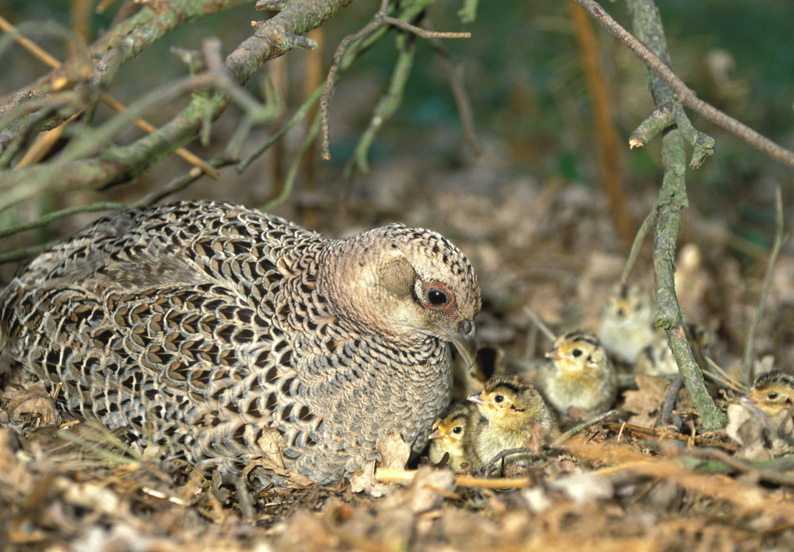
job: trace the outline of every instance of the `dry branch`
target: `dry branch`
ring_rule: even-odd
[[[336,79],[337,72],[344,65],[343,60],[349,49],[353,49],[354,44],[359,41],[365,41],[369,39],[376,39],[378,31],[394,26],[426,39],[449,38],[469,38],[471,33],[465,32],[459,33],[430,31],[414,25],[408,22],[424,9],[416,5],[410,6],[401,13],[399,17],[390,16],[388,12],[389,4],[388,0],[381,0],[381,4],[371,21],[356,33],[346,36],[339,44],[334,54],[332,64],[329,70],[321,100],[322,154],[323,159],[330,160],[330,131],[328,121],[328,114],[331,96]],[[399,75],[403,70],[399,69],[394,72]],[[403,55],[402,64],[406,63]],[[399,82],[398,76],[393,80]]]
[[[643,62],[650,69],[661,78],[681,103],[707,119],[733,133],[752,146],[780,162],[794,168],[794,153],[773,142],[737,120],[720,111],[709,104],[697,98],[696,93],[692,90],[653,52],[634,37],[614,20],[598,3],[592,0],[574,0],[579,4],[610,33],[618,38],[632,50]],[[699,150],[707,150],[706,144],[695,144]],[[696,153],[693,157],[693,163],[699,159]]]
[[[83,157],[72,152],[71,158],[60,156],[51,162],[18,170],[0,172],[0,190],[4,191],[0,206],[1,210],[45,191],[84,188],[101,188],[131,180],[172,153],[194,137],[208,116],[212,119],[218,117],[228,103],[229,93],[220,86],[217,78],[197,76],[182,83],[170,93],[182,92],[204,86],[213,86],[212,91],[193,95],[188,106],[170,121],[152,133],[126,146],[103,149],[102,155],[95,157]],[[303,44],[295,37],[318,26],[351,0],[294,0],[271,19],[257,25],[254,34],[224,59],[220,70],[232,83],[243,84],[267,61]],[[161,23],[176,25],[174,18],[200,15],[210,7],[217,11],[218,2],[174,1],[169,17],[154,13],[147,7],[148,18],[139,13],[131,19],[121,23],[93,46],[91,51],[104,45],[112,49],[132,40],[134,47],[123,47],[114,60],[126,61],[152,41],[144,41],[142,36],[150,21],[165,18]],[[44,89],[58,76],[75,79],[78,60],[71,60],[40,81],[40,88]],[[101,88],[105,80],[99,76],[91,81]],[[162,25],[154,25],[157,35],[162,29]],[[114,127],[106,130],[112,136]],[[226,6],[235,2],[220,4]]]

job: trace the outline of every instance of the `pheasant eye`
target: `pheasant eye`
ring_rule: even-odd
[[[503,402],[504,401],[504,397],[502,395],[498,394],[494,396],[494,402],[498,404]]]
[[[777,392],[770,392],[767,397],[769,400],[773,400],[777,399],[779,395],[778,394]]]
[[[457,426],[453,428],[452,433],[456,434],[460,434],[462,432],[462,428],[461,426]]]
[[[582,355],[583,354],[581,350],[577,348],[572,351],[572,355],[575,357],[578,357]]]
[[[449,302],[449,298],[448,294],[444,291],[438,288],[430,288],[428,292],[428,300],[431,305],[436,306],[444,306]]]

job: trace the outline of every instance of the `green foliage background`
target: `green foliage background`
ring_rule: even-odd
[[[476,22],[463,26],[456,14],[462,3],[440,0],[428,11],[436,30],[470,30],[471,40],[448,40],[443,43],[464,66],[480,141],[493,142],[513,169],[597,189],[596,148],[588,101],[567,6],[558,0],[495,0],[480,3]],[[794,65],[791,61],[794,4],[788,0],[746,2],[715,0],[659,1],[675,70],[700,97],[790,149],[794,147]],[[791,183],[791,172],[734,137],[693,115],[695,126],[717,138],[716,155],[688,179],[693,207],[728,219],[736,232],[756,241],[765,241],[774,219],[771,197],[774,185]],[[429,45],[419,39],[415,67],[397,115],[383,128],[370,153],[375,171],[379,161],[402,156],[428,156],[443,168],[471,163],[451,94]],[[127,104],[154,87],[186,73],[180,62],[168,51],[172,45],[198,49],[204,36],[219,36],[226,54],[251,33],[250,20],[263,17],[249,3],[183,26],[122,69],[110,92]],[[392,33],[366,53],[341,79],[330,108],[345,115],[345,125],[332,128],[333,162],[323,164],[321,180],[336,180],[369,117],[371,107],[385,88],[396,56]],[[624,140],[652,108],[641,63],[613,38],[599,29],[602,59],[612,89],[619,131]],[[71,4],[64,2],[10,0],[0,5],[0,13],[59,58],[65,58],[69,50],[65,40],[48,34],[56,24],[68,29]],[[12,44],[0,54],[0,94],[9,94],[46,71],[42,64]],[[325,24],[324,67],[341,38],[365,25],[376,9],[374,2],[355,2]],[[643,151],[624,152],[628,191],[658,187],[661,172],[658,142]],[[300,104],[301,68],[311,52],[293,51],[286,55],[292,87],[287,109],[291,112]],[[116,2],[103,14],[93,16],[94,35],[106,30],[121,2]],[[215,124],[214,143],[223,142],[223,132],[234,130],[233,108],[226,123]],[[618,21],[629,26],[623,2],[603,4]],[[147,115],[155,124],[169,119],[178,105]],[[165,167],[146,178],[166,181],[179,171]],[[721,63],[724,70],[718,78],[708,67]],[[258,95],[261,82],[253,80],[247,88]],[[191,149],[205,155],[201,148],[192,144]]]

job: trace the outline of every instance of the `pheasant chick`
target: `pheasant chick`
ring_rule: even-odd
[[[746,400],[760,409],[771,419],[784,409],[791,409],[794,405],[794,375],[777,370],[773,370],[757,376],[750,391],[746,396]]]
[[[471,459],[474,469],[479,469],[502,451],[527,446],[534,434],[534,424],[538,423],[547,435],[556,431],[556,424],[552,413],[535,387],[516,376],[497,376],[486,382],[482,391],[467,398],[478,407],[470,418],[466,434],[465,448]],[[505,461],[522,464],[530,459],[528,454],[509,456]]]
[[[618,284],[612,289],[603,313],[599,335],[602,344],[609,353],[626,362],[633,363],[644,349],[654,341],[655,331],[652,325],[653,309],[651,298],[639,286]]]
[[[430,435],[429,459],[435,464],[441,462],[445,455],[448,454],[447,465],[455,471],[461,471],[463,465],[471,463],[465,450],[464,445],[469,418],[472,412],[472,404],[460,402],[453,404],[435,420]]]
[[[604,348],[594,333],[575,330],[564,334],[557,338],[553,348],[545,354],[549,361],[541,371],[539,383],[546,399],[561,413],[566,413],[571,406],[592,413],[599,413],[608,409],[615,400],[617,392],[617,376]]]

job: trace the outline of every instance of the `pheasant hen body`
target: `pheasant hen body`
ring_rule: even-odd
[[[32,261],[0,295],[0,337],[5,361],[29,371],[52,387],[59,385],[58,405],[78,418],[95,417],[111,429],[125,428],[135,442],[155,444],[192,462],[214,462],[233,473],[259,458],[272,458],[274,445],[286,469],[297,471],[322,484],[337,481],[378,458],[376,442],[398,431],[416,454],[425,446],[432,422],[449,405],[451,385],[450,343],[470,362],[474,355],[474,318],[480,308],[480,290],[471,264],[456,247],[436,232],[393,224],[340,240],[330,239],[276,217],[230,203],[185,202],[122,212],[100,220]]]

